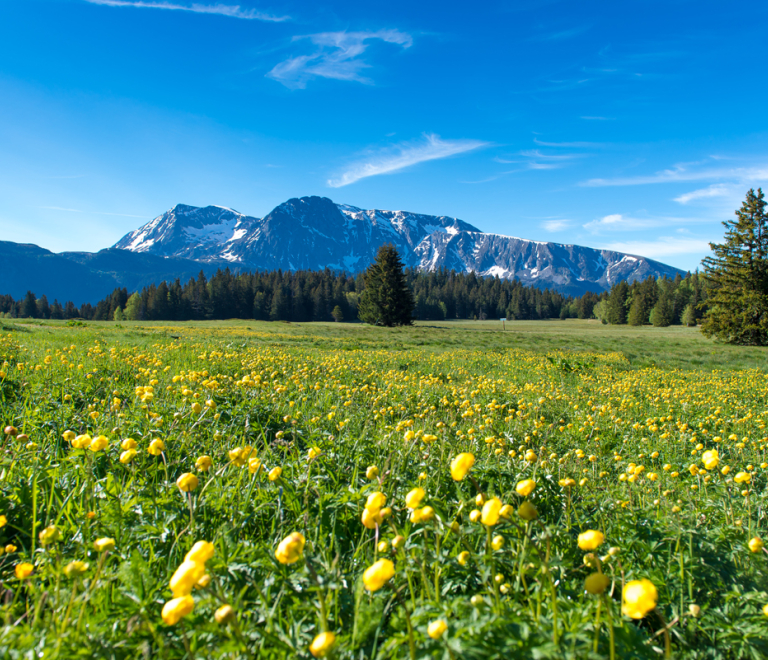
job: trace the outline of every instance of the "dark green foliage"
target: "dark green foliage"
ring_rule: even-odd
[[[367,323],[389,327],[396,326],[411,325],[415,306],[414,296],[403,271],[403,264],[395,247],[391,245],[385,245],[379,248],[375,262],[367,269],[364,275],[365,288],[361,295],[358,311],[359,319]]]
[[[763,192],[750,189],[741,208],[735,212],[737,219],[723,222],[725,229],[725,242],[721,244],[709,243],[715,256],[704,259],[705,275],[709,291],[709,309],[702,325],[702,330],[707,336],[719,338],[730,343],[745,345],[768,345],[768,217]]]

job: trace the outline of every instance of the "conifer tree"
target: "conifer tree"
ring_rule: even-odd
[[[403,264],[395,247],[391,245],[384,245],[379,248],[375,262],[366,270],[364,278],[365,288],[360,298],[358,313],[359,318],[366,323],[387,326],[411,325],[415,305],[413,293],[406,280],[403,270]]]
[[[711,337],[717,337],[730,343],[746,345],[768,345],[768,217],[763,192],[750,189],[740,209],[735,212],[736,220],[725,221],[725,242],[721,244],[709,243],[714,256],[706,258],[703,263],[708,291],[708,302],[709,308],[702,325],[702,332]]]

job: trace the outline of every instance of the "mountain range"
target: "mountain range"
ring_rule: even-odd
[[[651,276],[675,277],[681,270],[637,255],[486,233],[461,219],[400,211],[366,210],[314,196],[290,199],[262,218],[250,217],[223,206],[196,207],[180,204],[123,237],[112,247],[95,253],[77,252],[53,253],[33,245],[0,242],[0,258],[5,265],[0,272],[0,293],[21,297],[29,290],[63,301],[93,302],[108,295],[115,287],[125,287],[132,291],[152,283],[178,278],[184,281],[203,270],[208,275],[225,266],[236,271],[261,270],[317,270],[327,268],[354,273],[364,270],[374,259],[379,246],[388,242],[396,246],[406,266],[428,271],[442,268],[519,280],[524,284],[555,289],[565,294],[580,295],[587,291],[603,292],[620,280],[633,281]]]

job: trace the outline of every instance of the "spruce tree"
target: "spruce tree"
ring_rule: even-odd
[[[723,222],[725,229],[725,242],[721,244],[709,243],[714,256],[705,258],[703,262],[708,292],[708,304],[709,308],[702,324],[702,332],[711,337],[716,337],[731,343],[745,345],[768,345],[768,217],[763,192],[750,189],[741,208],[735,212],[737,219]]]
[[[388,327],[412,324],[412,318],[415,305],[413,293],[406,280],[401,259],[395,247],[389,244],[380,247],[374,262],[366,271],[364,277],[365,288],[360,297],[358,316],[364,322]]]

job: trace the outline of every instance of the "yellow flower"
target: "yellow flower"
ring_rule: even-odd
[[[538,512],[535,506],[528,501],[524,501],[519,507],[517,512],[519,516],[525,520],[530,521],[535,520],[538,516]]]
[[[15,574],[16,578],[20,580],[29,577],[32,573],[35,567],[30,563],[20,563],[15,566]]]
[[[501,508],[499,513],[502,518],[508,519],[511,517],[514,511],[514,507],[508,504],[504,504]]]
[[[596,595],[602,594],[610,583],[610,579],[604,574],[599,571],[588,576],[585,581],[585,589],[588,593]]]
[[[658,596],[657,590],[653,583],[647,579],[629,581],[625,586],[623,592],[623,601],[622,610],[624,614],[634,619],[641,619],[656,607]]]
[[[268,479],[273,482],[278,480],[281,476],[283,471],[281,467],[277,466],[270,470],[268,474]]]
[[[535,489],[536,485],[535,480],[531,479],[528,479],[521,481],[517,484],[515,489],[517,493],[523,497],[527,497]]]
[[[503,547],[504,543],[504,537],[500,535],[497,535],[493,537],[491,544],[492,548],[497,551]]]
[[[200,414],[202,410],[202,406],[199,402],[195,402],[192,406],[192,411],[196,414]]]
[[[735,483],[750,483],[752,476],[749,472],[738,472],[734,478]]]
[[[754,537],[748,542],[748,546],[751,552],[756,553],[760,552],[763,548],[764,545],[762,541],[759,537]]]
[[[281,541],[276,550],[275,555],[279,562],[285,564],[291,564],[296,562],[302,557],[305,544],[305,538],[300,532],[293,532]]]
[[[122,464],[129,464],[137,454],[137,451],[134,449],[129,449],[124,451],[120,454],[119,461]]]
[[[107,437],[102,435],[100,435],[94,438],[88,447],[91,451],[96,452],[100,451],[104,449],[109,446],[109,441]]]
[[[7,544],[4,549],[7,554],[11,554],[17,550],[16,546],[12,544]]]
[[[196,542],[185,557],[185,561],[194,561],[203,564],[213,557],[215,550],[214,545],[209,542],[201,540]]]
[[[392,541],[392,545],[394,549],[399,549],[404,546],[406,540],[404,536],[400,535],[397,535]]]
[[[719,455],[717,450],[710,450],[704,452],[701,458],[702,462],[707,470],[713,470],[718,467],[719,461]]]
[[[195,603],[192,595],[187,595],[178,597],[166,602],[162,610],[162,620],[168,625],[173,625],[193,611]]]
[[[422,488],[418,487],[413,489],[406,495],[405,502],[407,507],[413,509],[419,507],[421,503],[425,496],[425,492]]]
[[[320,448],[315,446],[310,449],[308,453],[308,460],[312,460],[318,457],[322,452]]]
[[[763,606],[762,611],[764,615],[768,617],[768,604],[767,604]]]
[[[367,468],[366,473],[366,478],[370,480],[376,479],[379,475],[379,470],[377,466],[373,465]]]
[[[73,578],[78,576],[84,573],[89,567],[88,563],[81,561],[77,560],[69,563],[63,570],[64,574],[69,578]]]
[[[87,434],[83,434],[75,437],[71,442],[73,447],[79,449],[85,449],[91,444],[92,440],[91,436]]]
[[[115,548],[115,543],[114,538],[104,537],[98,539],[93,543],[94,547],[98,552],[102,552],[111,550]]]
[[[502,506],[502,502],[497,497],[493,497],[486,502],[483,507],[481,517],[481,522],[487,526],[493,526],[498,523]]]
[[[165,449],[165,444],[161,439],[157,438],[151,441],[148,448],[148,453],[154,456],[159,456]]]
[[[235,613],[233,608],[230,605],[226,604],[220,607],[215,611],[214,616],[215,621],[220,624],[225,624],[229,622],[235,618]]]
[[[185,560],[177,569],[174,573],[169,584],[171,590],[175,598],[190,594],[193,588],[205,573],[205,564],[195,561]]]
[[[380,559],[368,568],[366,570],[363,575],[363,581],[366,589],[371,592],[379,591],[395,574],[394,566],[393,562],[388,559]]]
[[[68,442],[72,442],[76,436],[76,435],[73,431],[69,430],[66,430],[62,435],[63,439]]]
[[[365,508],[377,512],[386,504],[387,498],[382,492],[376,491],[368,496],[366,503]]]
[[[455,457],[451,463],[450,469],[453,480],[458,481],[462,481],[467,475],[475,462],[475,458],[473,454],[469,453],[461,453]]]
[[[460,565],[465,566],[467,563],[470,557],[470,553],[467,551],[463,551],[457,556],[457,560]]]
[[[336,635],[332,632],[327,631],[319,634],[315,637],[309,648],[309,649],[314,658],[321,658],[326,656],[328,652],[333,646],[336,640]]]
[[[380,510],[366,507],[363,511],[361,521],[366,528],[371,529],[375,529],[377,525],[380,525],[383,521]]]
[[[444,634],[447,629],[447,623],[442,619],[438,619],[429,623],[427,631],[429,636],[433,639],[438,639]]]
[[[254,474],[260,471],[262,467],[262,461],[257,457],[251,457],[248,461],[248,467],[250,474]]]
[[[61,540],[61,533],[59,529],[54,525],[50,525],[44,529],[39,533],[39,538],[41,545],[45,546],[59,541]]]
[[[183,492],[190,492],[194,490],[198,487],[199,483],[199,479],[194,474],[190,473],[184,473],[179,476],[176,482],[179,489]]]
[[[597,548],[604,542],[604,536],[601,532],[594,530],[588,530],[585,532],[578,535],[578,545],[580,549],[587,551],[595,550]]]
[[[138,443],[132,438],[125,438],[121,443],[121,448],[124,450],[129,450],[138,448]]]
[[[4,515],[0,515],[0,528],[4,527],[7,523],[7,517]]]
[[[198,471],[203,472],[209,471],[212,466],[213,462],[211,457],[207,455],[202,455],[196,460],[195,465]]]

